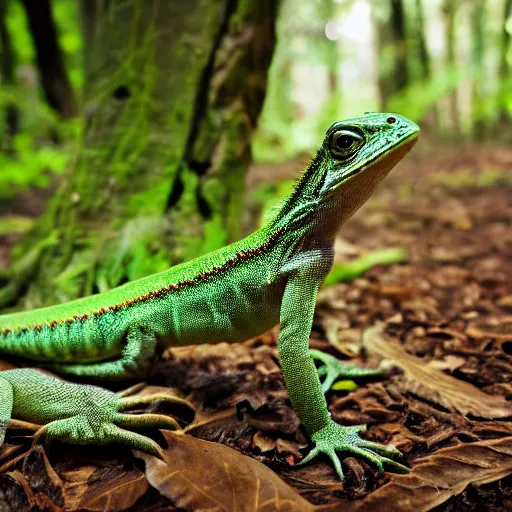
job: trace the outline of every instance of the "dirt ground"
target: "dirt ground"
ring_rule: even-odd
[[[412,471],[405,475],[389,472],[379,475],[374,467],[353,456],[342,460],[346,481],[339,483],[329,462],[320,457],[308,465],[297,467],[309,442],[288,400],[279,368],[274,331],[244,344],[188,347],[167,351],[143,394],[156,389],[183,395],[195,408],[195,417],[185,405],[158,402],[150,410],[174,415],[185,427],[189,436],[149,433],[168,447],[163,461],[118,447],[72,447],[58,443],[32,449],[28,432],[10,431],[0,455],[0,510],[128,510],[132,511],[211,510],[313,510],[368,511],[503,511],[512,509],[512,183],[512,150],[500,146],[468,147],[432,151],[423,146],[393,171],[370,201],[344,228],[337,246],[338,264],[381,247],[402,247],[409,253],[406,263],[374,267],[362,277],[321,290],[310,345],[346,360],[375,368],[383,357],[396,363],[389,376],[359,381],[355,391],[329,391],[328,400],[333,419],[344,425],[367,424],[365,438],[399,447]],[[250,173],[250,185],[295,176],[301,165],[297,162],[276,166],[255,166]]]

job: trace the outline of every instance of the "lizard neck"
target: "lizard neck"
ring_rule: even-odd
[[[287,234],[282,243],[287,244],[286,238],[292,237],[293,245],[297,246],[297,241],[301,240],[300,246],[306,248],[331,246],[337,233],[343,224],[354,212],[360,205],[355,206],[354,201],[348,200],[351,196],[349,183],[342,185],[343,193],[323,197],[320,192],[324,180],[322,174],[321,164],[325,157],[324,151],[322,147],[317,154],[308,165],[295,185],[293,192],[282,202],[268,227],[270,233],[283,229]]]
[[[329,190],[323,190],[327,174],[322,165],[326,158],[326,151],[322,146],[316,156],[310,163],[297,183],[291,195],[285,200],[269,225],[272,232],[281,229],[293,234],[295,240],[302,239],[308,247],[328,246],[332,244],[336,235],[344,224],[366,201],[373,193],[376,187],[395,165],[412,147],[414,140],[412,140],[386,153],[373,162],[363,161],[359,170],[355,168],[350,178]]]

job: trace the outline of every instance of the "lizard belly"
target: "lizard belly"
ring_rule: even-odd
[[[166,344],[171,346],[221,342],[219,341],[235,342],[242,341],[267,331],[279,322],[280,305],[282,293],[278,285],[265,286],[245,280],[241,282],[234,279],[225,281],[221,287],[215,282],[204,282],[191,292],[180,297],[179,293],[169,299],[165,309],[156,320],[157,332]]]

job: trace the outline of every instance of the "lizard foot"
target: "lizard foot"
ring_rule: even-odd
[[[384,470],[382,465],[386,464],[401,472],[410,472],[409,468],[388,457],[397,457],[402,456],[401,452],[393,445],[384,446],[361,438],[358,433],[366,429],[365,425],[352,426],[348,427],[339,425],[331,419],[328,424],[310,436],[316,446],[311,451],[300,463],[301,465],[310,461],[318,455],[322,453],[327,455],[331,460],[340,479],[344,479],[341,463],[336,452],[341,451],[348,452],[362,457],[373,463],[381,474]]]
[[[343,362],[333,356],[315,349],[310,349],[309,352],[313,359],[321,361],[323,364],[318,370],[319,377],[324,377],[322,384],[322,391],[327,394],[334,382],[339,378],[371,377],[385,375],[389,372],[382,365],[375,369],[368,369],[352,364]]]
[[[34,443],[53,439],[72,444],[97,444],[120,443],[133,449],[142,450],[162,458],[162,449],[155,440],[131,430],[157,428],[175,430],[181,428],[178,422],[172,417],[162,414],[147,413],[133,414],[122,412],[130,407],[146,404],[155,399],[165,399],[169,397],[164,394],[156,394],[139,397],[120,397],[116,394],[101,390],[101,397],[97,390],[94,396],[84,396],[80,406],[80,410],[68,417],[51,421],[39,429],[34,435]]]

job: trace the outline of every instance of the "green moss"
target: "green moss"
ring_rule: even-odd
[[[254,3],[244,1],[237,3],[227,33],[221,35],[219,48],[215,47],[219,29],[219,3],[197,0],[181,3],[152,0],[127,0],[102,19],[95,28],[94,38],[85,41],[86,70],[85,79],[85,122],[81,149],[76,165],[17,253],[21,255],[53,229],[57,231],[58,245],[44,249],[34,267],[26,304],[31,307],[58,302],[105,289],[217,248],[240,235],[244,174],[249,162],[249,141],[260,96],[245,88],[264,85],[264,65],[257,80],[246,80],[247,74],[257,77],[251,54],[253,46],[240,46],[235,53],[226,51],[225,45],[247,20],[258,18],[257,29],[272,2]],[[144,231],[137,222],[147,217],[161,219],[160,227],[148,236],[139,236],[133,226]],[[268,33],[254,33],[268,46]],[[204,75],[213,58],[213,75]],[[115,93],[121,86],[126,93],[120,97]],[[257,63],[263,62],[259,53]]]

